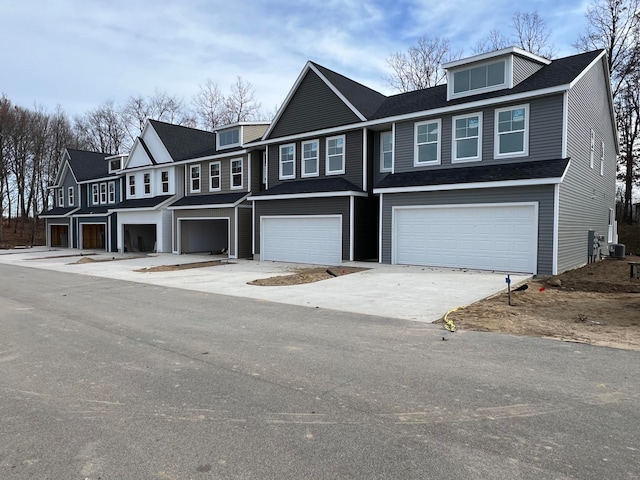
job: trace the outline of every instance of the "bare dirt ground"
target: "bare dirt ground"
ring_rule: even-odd
[[[293,274],[272,277],[264,279],[259,279],[247,283],[251,285],[264,286],[282,286],[302,284],[315,282],[353,273],[365,270],[367,268],[351,267],[318,267],[316,268],[309,268],[297,269]]]
[[[151,272],[165,272],[182,270],[206,267],[211,267],[231,263],[231,262],[220,260],[212,260],[208,261],[204,261],[200,262],[177,264],[167,265],[161,265],[152,267],[148,267],[135,270],[133,271],[137,272],[142,272],[146,273]]]
[[[627,349],[640,350],[640,281],[630,279],[629,262],[640,262],[640,256],[628,256],[622,260],[606,259],[559,275],[550,279],[528,281],[526,291],[511,291],[511,305],[509,305],[507,292],[501,293],[451,313],[447,316],[460,329],[496,332],[519,335],[546,337],[569,341]],[[558,279],[561,286],[552,286]]]

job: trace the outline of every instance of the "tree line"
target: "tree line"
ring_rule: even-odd
[[[54,181],[64,148],[76,148],[115,154],[128,151],[141,132],[147,118],[211,131],[219,126],[240,121],[270,119],[275,112],[265,112],[256,98],[252,85],[239,76],[226,94],[209,78],[187,104],[180,97],[156,90],[153,94],[133,96],[121,104],[108,101],[85,113],[71,118],[59,107],[52,113],[38,107],[31,109],[16,105],[5,95],[0,96],[0,212],[3,217],[35,221],[37,214],[50,208],[50,197],[47,189]],[[577,52],[606,49],[621,149],[618,165],[618,177],[624,186],[618,194],[624,205],[624,220],[632,221],[632,188],[640,183],[640,168],[638,160],[640,153],[640,0],[592,0],[586,14],[587,28],[572,45]],[[442,63],[462,58],[464,51],[453,49],[447,38],[423,36],[405,52],[397,52],[386,58],[390,73],[385,79],[391,88],[403,92],[435,86],[446,81]],[[476,54],[492,51],[514,45],[547,58],[553,58],[557,50],[550,40],[550,31],[546,22],[537,12],[515,12],[508,30],[493,30],[476,44],[471,53]],[[0,222],[0,243],[2,239],[2,222]]]

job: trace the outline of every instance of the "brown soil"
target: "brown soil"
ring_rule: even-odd
[[[251,285],[266,286],[282,286],[295,285],[307,283],[311,283],[357,272],[367,270],[366,268],[352,267],[316,267],[299,269],[295,273],[288,275],[277,276],[264,279],[259,279],[247,283]]]
[[[533,280],[525,283],[528,288],[522,291],[512,291],[518,286],[512,285],[511,306],[508,302],[508,293],[504,292],[448,314],[448,319],[453,321],[458,328],[462,329],[554,338],[569,341],[628,349],[640,350],[640,281],[630,279],[629,262],[640,262],[640,257],[629,256],[622,260],[607,259],[562,274],[547,280]],[[560,287],[551,286],[559,280]]]
[[[198,268],[207,267],[212,267],[230,263],[231,262],[219,260],[212,260],[210,261],[206,261],[182,264],[164,265],[142,268],[133,271],[138,272],[142,272],[146,273],[153,272],[166,272],[175,271]]]

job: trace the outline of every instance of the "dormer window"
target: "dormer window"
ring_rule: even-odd
[[[448,81],[448,98],[453,99],[513,87],[512,71],[513,57],[510,55],[497,58],[493,58],[483,61],[478,61],[468,64],[456,65],[449,68],[447,73]]]
[[[220,149],[234,147],[240,145],[240,128],[233,129],[222,131],[217,132],[217,148]]]
[[[116,171],[121,169],[121,163],[122,159],[121,158],[117,158],[115,159],[109,160],[109,173],[112,173]]]

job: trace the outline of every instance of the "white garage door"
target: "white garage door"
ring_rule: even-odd
[[[339,265],[342,257],[341,238],[341,216],[298,216],[294,217],[261,217],[261,260],[316,264]]]
[[[430,207],[396,207],[393,211],[393,256],[392,263],[400,264],[423,265],[517,272],[536,273],[537,257],[537,207],[533,204],[520,204],[516,205],[465,205]]]

